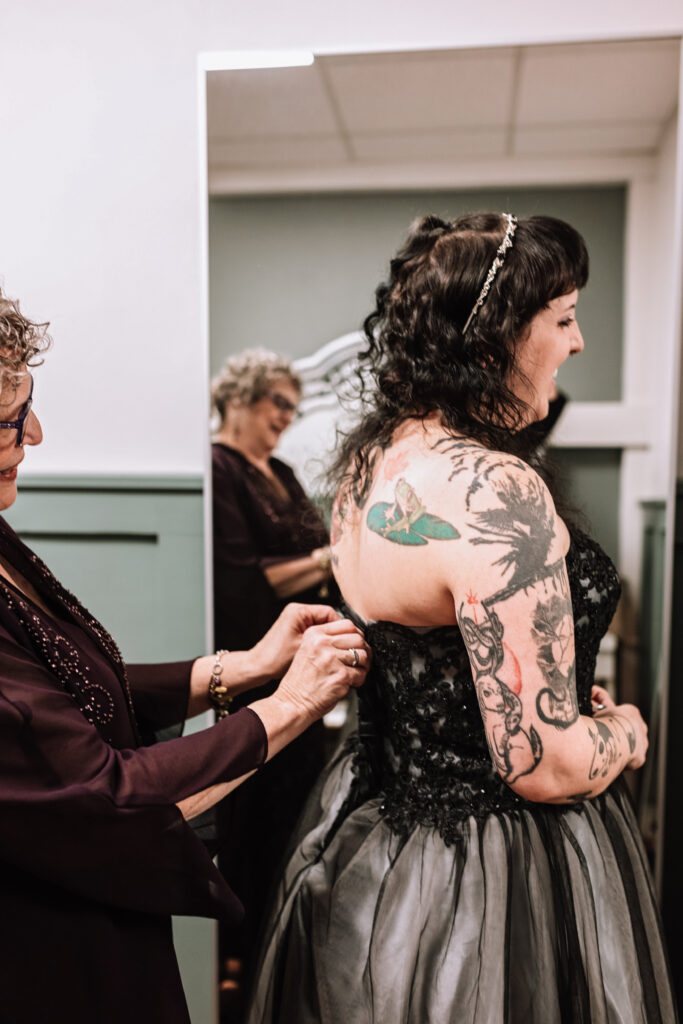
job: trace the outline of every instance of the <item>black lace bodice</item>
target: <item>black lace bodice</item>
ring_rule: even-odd
[[[362,624],[373,653],[373,669],[359,693],[359,730],[356,745],[355,769],[365,791],[382,794],[382,813],[395,832],[406,833],[419,824],[437,829],[447,843],[456,841],[459,822],[473,814],[478,819],[498,810],[510,810],[525,803],[502,780],[492,765],[466,650],[458,626],[417,629],[383,621]],[[615,611],[620,592],[619,578],[610,559],[595,542],[579,531],[574,531],[566,562],[571,591],[575,631],[576,678],[580,714],[592,714],[590,697],[599,645]],[[351,608],[346,612],[358,621]]]

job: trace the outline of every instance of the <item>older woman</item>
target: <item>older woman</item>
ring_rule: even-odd
[[[171,913],[238,919],[241,907],[185,819],[209,807],[298,735],[363,678],[367,653],[358,630],[326,607],[291,606],[253,651],[216,654],[180,664],[126,667],[112,638],[0,518],[0,904],[0,1003],[6,1024],[67,1021],[71,1024],[189,1023],[172,944]],[[18,472],[28,446],[40,443],[43,434],[33,409],[33,366],[47,343],[45,326],[30,322],[15,303],[0,295],[0,508],[9,508],[16,498]],[[199,712],[284,671],[278,691],[201,732],[155,745],[144,745],[141,736]]]
[[[328,532],[318,510],[309,500],[291,468],[272,453],[294,416],[300,399],[301,382],[288,361],[274,353],[255,348],[229,358],[212,383],[212,402],[219,421],[212,448],[215,640],[218,646],[228,648],[253,643],[274,621],[288,601],[331,601],[339,594],[331,578]],[[239,840],[224,844],[219,862],[246,907],[247,915],[239,935],[225,934],[222,959],[238,957],[248,965],[271,881],[303,803],[324,762],[324,733],[320,722],[292,745],[278,763],[252,780],[221,808],[222,829]]]
[[[228,647],[258,638],[270,626],[288,600],[326,600],[331,576],[328,533],[319,513],[307,497],[291,468],[272,454],[296,412],[302,385],[291,364],[276,354],[257,348],[229,358],[212,384],[212,402],[219,421],[212,448],[213,472],[215,597],[214,616],[217,642]]]
[[[589,276],[586,247],[575,229],[554,218],[485,213],[448,220],[420,218],[394,260],[367,323],[362,373],[376,385],[366,392],[365,415],[340,448],[335,474],[338,490],[333,519],[333,554],[341,591],[374,648],[373,670],[359,698],[359,734],[334,763],[303,828],[302,840],[287,866],[266,940],[250,1023],[295,1021],[299,1024],[424,1024],[674,1024],[676,1016],[647,863],[622,772],[644,764],[648,731],[636,706],[615,703],[593,682],[597,650],[620,597],[617,573],[603,550],[560,512],[547,485],[531,463],[538,438],[529,426],[547,417],[559,366],[585,347],[576,316],[578,294]]]

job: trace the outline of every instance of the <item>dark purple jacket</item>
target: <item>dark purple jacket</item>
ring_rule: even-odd
[[[242,909],[202,845],[174,803],[210,785],[240,776],[264,763],[268,740],[259,718],[246,708],[204,731],[146,747],[141,739],[156,729],[181,721],[187,708],[191,662],[126,668],[110,636],[58,582],[0,517],[0,554],[30,582],[51,612],[47,614],[0,576],[0,987],[0,1014],[3,1024],[62,1024],[188,1024],[188,1017],[171,937],[171,915],[195,915],[238,920]]]

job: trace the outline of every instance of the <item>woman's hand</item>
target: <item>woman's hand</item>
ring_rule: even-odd
[[[613,709],[617,706],[607,690],[599,685],[593,685],[591,691],[591,698],[592,708],[594,712],[601,711],[607,709]]]
[[[293,602],[288,604],[273,625],[252,650],[251,655],[254,664],[259,666],[259,673],[267,680],[281,677],[291,663],[301,644],[303,636],[310,627],[339,621],[340,617],[334,609],[325,605],[307,605]]]
[[[275,695],[279,699],[303,712],[313,721],[319,719],[334,707],[338,701],[346,696],[350,687],[358,687],[363,683],[371,661],[371,652],[361,633],[351,621],[344,619],[337,619],[307,628],[290,668],[281,681]]]

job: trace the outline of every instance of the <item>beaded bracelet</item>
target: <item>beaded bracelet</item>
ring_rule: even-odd
[[[221,684],[221,675],[223,671],[222,657],[230,652],[226,650],[217,650],[215,656],[215,661],[211,671],[211,677],[208,689],[208,697],[219,719],[228,716],[233,697],[228,692],[227,687]]]
[[[323,572],[328,573],[331,566],[331,552],[329,545],[319,549],[320,552],[317,559],[318,565]]]

